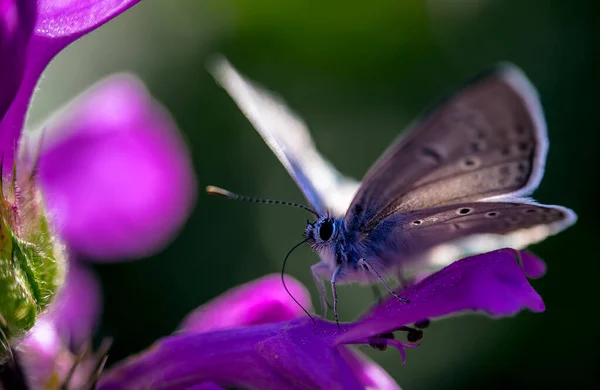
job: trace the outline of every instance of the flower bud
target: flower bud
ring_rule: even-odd
[[[37,318],[49,305],[63,282],[66,269],[63,246],[52,232],[40,193],[32,175],[20,175],[19,179],[15,180],[4,178],[0,184],[0,335],[9,341],[33,327]],[[17,177],[16,169],[13,169],[12,178]],[[0,349],[0,360],[5,351]]]

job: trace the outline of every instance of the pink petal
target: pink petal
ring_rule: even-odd
[[[153,100],[142,84],[131,76],[117,75],[104,80],[77,98],[60,117],[45,128],[42,153],[39,162],[39,176],[43,192],[60,234],[65,239],[71,250],[97,259],[114,260],[144,256],[160,249],[170,242],[187,218],[194,203],[196,186],[188,151],[177,129],[164,109]]]
[[[184,320],[180,330],[192,332],[204,332],[215,329],[234,328],[258,324],[282,321],[306,315],[302,310],[290,297],[283,287],[280,274],[272,274],[232,289],[194,311]],[[310,294],[302,284],[290,276],[286,276],[286,284],[291,293],[306,310],[311,310]]]

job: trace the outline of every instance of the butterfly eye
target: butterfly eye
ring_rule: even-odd
[[[331,238],[334,229],[333,222],[329,220],[327,220],[323,222],[319,228],[319,235],[322,241],[327,241]]]
[[[462,167],[463,169],[468,170],[475,169],[479,167],[482,161],[478,158],[473,156],[469,156],[471,157],[468,157],[462,161]]]

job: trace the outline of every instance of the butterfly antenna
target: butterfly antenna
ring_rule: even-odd
[[[288,259],[291,253],[297,248],[308,241],[308,239],[304,239],[304,240],[300,242],[288,251],[283,262],[281,273],[281,280],[284,288],[293,301],[306,313],[316,327],[316,322],[312,315],[307,311],[291,293],[286,285],[284,276],[285,272],[285,267]]]
[[[297,203],[284,201],[267,199],[254,198],[234,193],[216,186],[209,185],[205,188],[208,194],[221,196],[230,199],[239,200],[253,203],[274,204],[279,204],[284,205],[291,206],[303,209],[310,212],[319,218],[320,216],[317,212],[306,206]]]

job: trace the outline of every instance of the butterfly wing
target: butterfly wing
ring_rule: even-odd
[[[536,91],[521,71],[511,65],[504,65],[475,79],[421,118],[389,148],[367,173],[345,216],[345,224],[348,228],[363,227],[371,228],[384,218],[394,213],[427,208],[494,197],[516,197],[530,193],[537,187],[542,176],[548,145],[545,122]]]
[[[379,266],[384,268],[398,263],[399,257],[406,259],[423,254],[433,248],[443,248],[439,245],[450,243],[455,246],[461,243],[466,244],[468,239],[487,237],[490,242],[480,244],[494,247],[503,243],[508,244],[492,249],[498,249],[504,246],[520,247],[541,240],[566,228],[575,222],[576,216],[571,210],[558,206],[551,206],[528,202],[500,202],[490,201],[455,204],[426,209],[393,214],[380,222],[372,231],[365,235],[362,244],[371,249],[380,262]],[[513,242],[502,242],[501,237],[512,238]],[[514,239],[518,234],[524,241],[515,243]],[[487,248],[473,248],[477,252],[492,250]]]
[[[223,57],[218,57],[208,67],[218,83],[226,90],[288,171],[315,210],[322,215],[328,212],[335,216],[343,216],[358,187],[358,182],[343,175],[319,153],[305,123],[294,113],[290,110],[282,100],[246,79]]]

